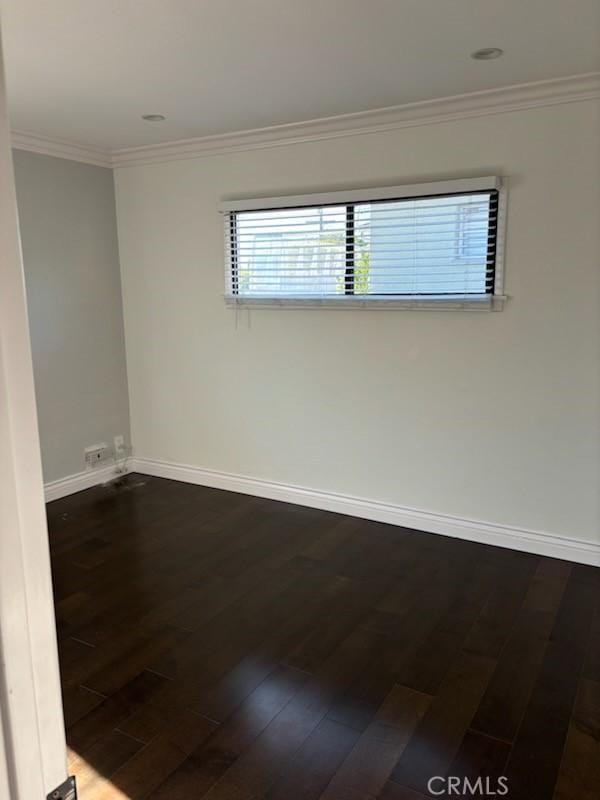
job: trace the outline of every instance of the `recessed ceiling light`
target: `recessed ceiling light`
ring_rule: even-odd
[[[478,60],[492,60],[498,58],[503,55],[504,51],[499,48],[491,47],[489,48],[484,48],[477,50],[471,54],[471,58]]]
[[[142,115],[142,119],[147,121],[154,122],[158,122],[163,121],[167,118],[163,115],[159,114],[149,114],[145,115]]]

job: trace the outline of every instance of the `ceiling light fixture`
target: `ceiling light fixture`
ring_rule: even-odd
[[[155,122],[160,122],[165,120],[167,118],[163,115],[159,114],[145,114],[147,115],[142,115],[142,119],[146,121]]]
[[[504,51],[502,49],[494,47],[486,48],[479,49],[473,52],[470,57],[476,60],[492,60],[498,58],[503,55]]]

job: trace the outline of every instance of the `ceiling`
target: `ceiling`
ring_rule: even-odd
[[[600,70],[600,2],[596,0],[251,0],[11,0],[0,0],[12,128],[107,149],[127,147],[295,122]],[[503,48],[506,54],[496,61],[475,61],[468,57],[473,50],[491,46]],[[147,123],[139,117],[153,112],[167,115],[163,123]]]

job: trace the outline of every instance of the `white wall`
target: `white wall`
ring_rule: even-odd
[[[427,126],[116,170],[116,184],[133,440],[137,455],[363,497],[429,511],[598,542],[600,312],[598,103],[585,101]],[[510,178],[506,286],[511,299],[500,313],[297,310],[256,310],[236,313],[223,303],[223,228],[216,206],[220,198],[297,193],[500,173]]]
[[[14,150],[16,185],[31,334],[44,478],[48,482],[81,472],[85,467],[83,451],[86,446],[104,442],[111,446],[115,435],[122,434],[129,440],[129,413],[113,176],[110,169],[33,153]]]

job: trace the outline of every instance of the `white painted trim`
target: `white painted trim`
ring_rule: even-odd
[[[118,475],[115,464],[113,462],[108,466],[82,472],[49,482],[44,484],[45,500],[49,502],[115,479]]]
[[[48,137],[28,132],[17,130],[11,130],[11,144],[13,148],[90,164],[103,167],[112,168],[112,161],[110,151],[91,146],[79,144],[58,138]]]
[[[431,311],[501,311],[504,307],[504,303],[508,298],[503,295],[465,295],[421,297],[416,295],[412,296],[385,296],[369,295],[306,297],[252,297],[236,295],[224,295],[224,301],[229,308],[270,309],[308,309],[390,311],[388,310]]]
[[[155,145],[125,148],[112,151],[112,162],[114,167],[149,164],[265,148],[363,134],[383,132],[402,128],[440,123],[467,118],[600,98],[600,73],[597,72],[476,92],[375,110],[239,132],[200,137]]]
[[[596,543],[563,537],[548,533],[467,519],[344,495],[186,465],[144,458],[134,458],[130,463],[130,471],[296,504],[462,539],[596,566],[600,566],[600,542]]]
[[[0,324],[0,719],[4,765],[0,770],[0,795],[11,800],[33,800],[44,797],[66,778],[66,748],[46,518],[43,500],[43,484],[33,371],[10,136],[6,103],[2,49],[0,41]],[[10,794],[4,793],[8,781]]]
[[[441,123],[468,118],[497,114],[564,103],[600,99],[600,71],[554,79],[521,84],[361,112],[262,128],[193,138],[150,145],[121,148],[110,150],[34,133],[16,130],[12,131],[12,146],[16,148],[107,167],[119,167],[157,163],[238,152],[355,135],[382,132],[409,127]]]
[[[356,203],[370,201],[397,200],[404,198],[414,198],[450,195],[468,192],[476,192],[498,190],[502,188],[502,179],[497,176],[485,176],[478,178],[468,178],[392,186],[383,186],[352,190],[325,192],[289,196],[289,195],[230,200],[223,199],[218,206],[219,211],[224,214],[232,212],[273,209],[286,209],[298,207]]]

